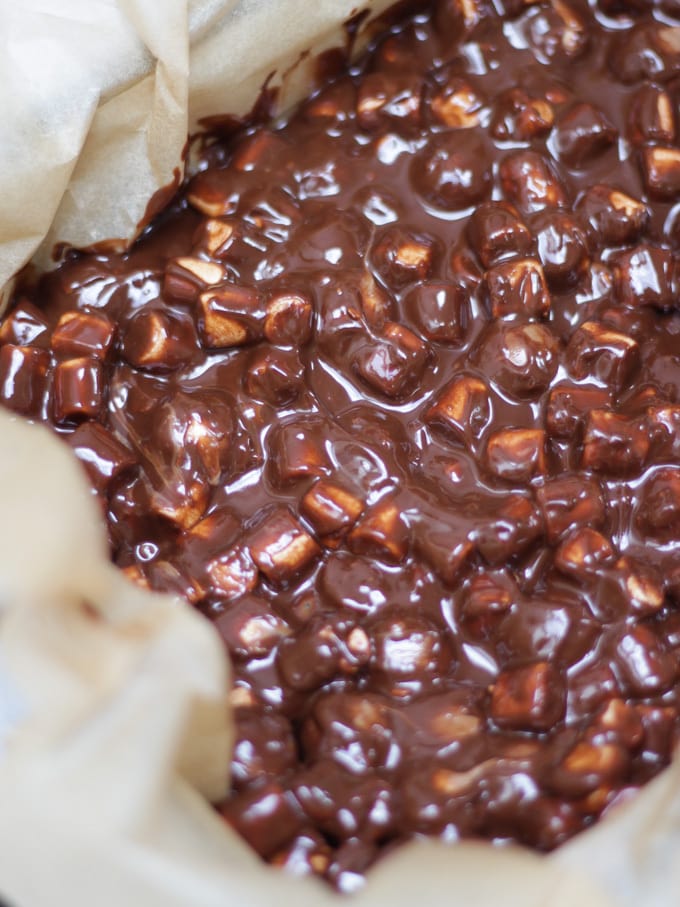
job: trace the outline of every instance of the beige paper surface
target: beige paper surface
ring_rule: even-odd
[[[325,886],[266,868],[217,818],[206,801],[226,791],[231,729],[227,706],[228,668],[213,629],[184,604],[134,589],[107,561],[103,526],[77,465],[66,448],[49,433],[0,413],[0,791],[0,894],[16,907],[226,907],[329,907],[339,901]],[[188,130],[203,116],[247,112],[266,76],[287,71],[309,46],[319,50],[342,41],[341,21],[367,5],[378,12],[389,0],[193,0],[0,0],[0,287],[38,250],[43,261],[56,239],[81,246],[110,237],[131,238],[154,191],[172,180]],[[405,847],[376,866],[365,889],[349,901],[354,907],[411,907],[415,902],[437,907],[673,907],[680,902],[680,765],[673,766],[627,806],[550,857],[478,844],[447,846],[433,842]],[[285,84],[284,102],[290,102],[304,83],[304,69]]]

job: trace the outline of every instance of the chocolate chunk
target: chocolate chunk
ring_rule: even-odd
[[[454,585],[459,579],[461,574],[474,553],[474,546],[467,533],[461,531],[460,527],[453,526],[445,521],[440,521],[434,525],[430,521],[418,524],[415,531],[415,547],[418,552],[431,567],[445,584]]]
[[[548,397],[546,409],[546,426],[551,435],[556,438],[572,438],[577,432],[583,421],[591,410],[606,406],[610,399],[610,391],[596,386],[582,385],[559,384],[550,390]]]
[[[370,554],[377,558],[397,563],[403,560],[407,554],[409,543],[409,528],[394,499],[385,498],[371,507],[353,529],[349,535],[348,542],[352,551],[362,554]]]
[[[473,375],[461,375],[444,388],[439,397],[424,415],[425,421],[434,426],[442,428],[456,439],[468,444],[479,437],[491,418],[491,402],[489,388],[485,382]]]
[[[582,458],[582,462],[585,467],[593,470],[625,475],[638,473],[645,462],[649,451],[649,439],[641,422],[603,409],[594,409],[586,416]]]
[[[381,337],[368,341],[359,347],[353,359],[353,364],[358,374],[371,389],[390,398],[399,398],[410,391],[423,373],[428,356],[428,349],[425,343],[407,328],[396,323],[387,323]]]
[[[641,143],[651,142],[663,144],[672,144],[675,138],[676,126],[675,115],[671,99],[667,91],[659,86],[647,84],[638,89],[631,100],[629,112],[630,134],[632,140]]]
[[[680,71],[680,27],[667,26],[657,22],[643,21],[619,34],[611,43],[609,57],[609,65],[613,74],[624,83],[632,84],[645,79],[665,81]]]
[[[481,339],[476,358],[488,368],[496,383],[507,393],[518,398],[532,398],[543,392],[549,385],[558,370],[558,344],[549,327],[541,324],[500,324],[487,330]]]
[[[494,318],[501,318],[508,315],[524,315],[528,317],[539,317],[549,314],[551,302],[541,263],[533,259],[514,259],[496,265],[486,272],[485,281],[491,313]]]
[[[599,246],[610,245],[616,246],[635,241],[645,227],[649,217],[649,210],[644,203],[627,195],[614,187],[602,184],[598,184],[588,189],[578,201],[576,209],[585,223],[589,226],[591,240]]]
[[[586,581],[604,564],[613,560],[615,552],[609,540],[599,532],[587,526],[575,530],[561,543],[555,554],[555,564],[560,571],[581,580]]]
[[[610,575],[616,584],[621,595],[624,600],[623,607],[632,613],[641,617],[646,617],[656,614],[661,608],[664,603],[664,590],[660,575],[653,567],[644,564],[629,556],[625,556],[618,559]]]
[[[94,313],[81,313],[67,312],[61,317],[52,334],[51,344],[54,354],[59,357],[79,357],[89,356],[100,359],[105,359],[111,347],[114,336],[114,326],[109,319],[104,316]]]
[[[279,785],[271,781],[246,791],[225,804],[221,811],[223,816],[255,850],[265,856],[272,855],[293,839],[302,826],[303,821],[294,799]]]
[[[163,311],[143,310],[134,315],[124,330],[121,342],[121,352],[126,361],[137,368],[153,371],[165,371],[187,366],[197,358],[198,342],[193,322],[188,316],[167,314]]]
[[[377,271],[388,286],[398,289],[408,284],[422,281],[430,277],[434,263],[435,243],[432,237],[398,226],[389,226],[376,239],[373,250],[372,257]]]
[[[637,512],[637,521],[644,534],[664,540],[673,538],[680,527],[680,471],[675,467],[663,467],[654,472],[644,483],[641,490]]]
[[[587,263],[588,255],[587,239],[579,223],[573,216],[561,211],[545,211],[535,216],[532,221],[532,228],[535,232],[538,256],[548,284],[556,289],[560,289],[578,282]]]
[[[537,499],[541,507],[549,542],[554,544],[574,529],[587,527],[597,529],[603,525],[605,520],[605,508],[600,486],[594,479],[577,475],[550,478],[536,491]]]
[[[418,78],[409,74],[390,76],[375,72],[367,75],[362,81],[358,92],[356,113],[358,125],[368,131],[387,126],[394,128],[417,127],[420,119],[421,94],[422,84]]]
[[[43,350],[28,346],[19,346],[12,344],[6,344],[0,350],[0,401],[14,411],[27,416],[39,416],[42,409],[46,390],[50,358],[49,354]]]
[[[433,136],[421,152],[416,156],[410,169],[410,179],[417,193],[433,207],[444,210],[461,210],[480,202],[489,194],[491,178],[489,153],[477,134],[467,131],[463,132],[454,131]]]
[[[479,91],[469,80],[458,76],[453,76],[430,97],[429,107],[435,120],[449,128],[470,128],[480,125],[484,103],[484,99]]]
[[[15,346],[40,346],[47,345],[48,323],[41,311],[34,305],[27,301],[20,301],[0,324],[0,344],[11,344]]]
[[[284,681],[297,691],[313,691],[337,675],[352,676],[369,662],[372,649],[371,641],[366,631],[349,621],[320,617],[307,623],[296,635],[283,641],[279,648],[277,662]]]
[[[267,402],[276,407],[282,407],[289,404],[296,399],[303,389],[304,367],[295,351],[260,348],[254,352],[244,377],[244,385],[247,392],[251,397]]]
[[[624,687],[630,696],[637,697],[644,697],[667,690],[674,683],[678,672],[677,661],[650,628],[640,624],[623,634],[618,643],[617,650],[617,666],[621,674]]]
[[[508,201],[516,206],[523,215],[529,215],[550,208],[563,207],[567,201],[565,191],[548,161],[536,151],[516,151],[504,158],[499,165],[499,172],[502,189]]]
[[[280,867],[295,876],[303,876],[315,874],[319,876],[327,875],[331,861],[331,850],[329,846],[321,835],[312,830],[302,832],[285,848],[274,855],[271,859],[272,865]]]
[[[462,287],[453,283],[449,284],[432,281],[424,281],[417,284],[406,296],[403,303],[405,312],[415,326],[428,340],[457,345],[464,341],[469,322],[469,310],[468,295]]]
[[[517,668],[501,673],[492,688],[490,714],[493,720],[500,728],[514,730],[527,730],[548,731],[563,717],[565,708],[564,690],[560,676],[553,666],[543,661],[535,664]]]
[[[243,345],[258,339],[263,334],[266,312],[259,293],[249,288],[234,285],[206,291],[199,297],[200,311],[198,323],[200,337],[205,346],[210,349],[226,348]]]
[[[529,498],[519,493],[504,498],[503,502],[495,505],[493,516],[475,532],[477,546],[482,557],[492,566],[499,566],[507,562],[510,558],[520,555],[542,535],[543,529],[541,518],[539,513]]]
[[[554,123],[555,113],[552,104],[545,98],[533,97],[521,88],[512,88],[498,99],[490,129],[496,139],[507,141],[527,142],[549,133]]]
[[[509,573],[502,571],[479,573],[472,577],[461,607],[461,613],[466,622],[476,622],[483,621],[487,627],[491,619],[496,621],[511,610],[521,598],[519,590],[515,582]]]
[[[290,421],[283,423],[268,436],[268,448],[277,484],[284,485],[309,476],[319,476],[330,471],[330,464],[322,442],[323,424],[319,419],[301,421]]]
[[[675,199],[680,191],[680,149],[673,147],[661,146],[644,147],[641,153],[642,157],[642,171],[646,187],[652,195],[666,199]]]
[[[279,345],[292,345],[298,347],[307,343],[311,335],[313,310],[311,301],[303,294],[282,292],[273,295],[267,302],[263,329],[266,339],[271,343]]]
[[[86,356],[58,363],[54,369],[53,382],[54,417],[56,422],[61,423],[96,417],[104,404],[104,378],[100,361]]]
[[[267,777],[274,778],[290,769],[294,768],[297,757],[294,734],[290,722],[282,715],[248,708],[235,710],[234,714],[236,737],[232,762],[232,776],[236,785],[241,788]]]
[[[583,796],[605,785],[610,785],[625,779],[629,766],[629,758],[625,749],[615,743],[606,743],[598,745],[582,740],[567,754],[554,775],[553,783],[562,791],[571,796]]]
[[[200,293],[208,287],[219,284],[225,276],[225,270],[220,264],[197,257],[183,256],[170,261],[166,267],[163,283],[163,295],[165,299],[183,302],[194,302]],[[216,255],[223,251],[233,236],[234,231],[231,225],[216,220],[208,221],[204,229],[204,239],[206,250],[211,254]]]
[[[617,132],[601,111],[589,103],[582,102],[575,105],[560,116],[555,128],[555,142],[558,153],[568,166],[574,168],[581,168],[593,158],[611,146],[617,136]]]
[[[313,97],[303,105],[301,112],[304,118],[313,122],[320,121],[326,123],[345,123],[355,117],[356,93],[355,86],[346,78],[335,83],[325,86]]]
[[[515,483],[525,483],[535,476],[545,473],[545,432],[539,429],[506,428],[493,433],[488,439],[484,463],[486,468],[498,478]]]
[[[364,502],[354,494],[330,480],[319,479],[310,489],[301,500],[301,512],[320,536],[335,536],[346,533],[354,524],[361,514],[364,508]]]
[[[399,617],[384,617],[372,626],[373,653],[369,671],[370,683],[377,690],[398,699],[407,699],[435,689],[453,666],[452,654],[447,639],[438,628],[422,618],[409,616]]]
[[[305,753],[313,760],[332,759],[349,772],[363,773],[376,768],[393,769],[398,758],[393,745],[393,722],[388,701],[375,694],[343,693],[332,693],[317,700],[303,728],[302,737]]]
[[[216,619],[215,625],[225,642],[232,657],[239,660],[261,659],[267,656],[290,631],[283,620],[271,612],[266,601],[251,597],[234,604]]]
[[[484,267],[489,268],[500,259],[516,255],[526,255],[532,248],[532,234],[520,218],[515,208],[506,202],[487,202],[477,207],[467,224],[467,232],[470,242]]]
[[[281,164],[285,160],[289,145],[284,136],[265,127],[256,132],[237,137],[231,165],[239,172],[251,172],[257,168],[260,172],[270,172]]]
[[[557,59],[565,59],[570,60],[579,56],[585,51],[589,38],[587,27],[574,8],[561,0],[553,0],[552,4],[545,6],[541,5],[533,6],[526,15],[526,31],[530,45],[539,61],[545,63]]]
[[[347,841],[360,837],[362,846],[358,848],[360,858],[366,849],[366,843],[379,840],[393,831],[395,824],[395,792],[389,783],[377,777],[361,777],[346,771],[329,771],[327,762],[319,762],[299,774],[294,780],[293,790],[298,801],[308,818],[328,836],[336,840]],[[367,868],[360,861],[360,872]],[[343,862],[338,852],[338,863]]]
[[[255,563],[268,580],[276,584],[285,584],[306,567],[320,553],[318,546],[314,540],[303,528],[286,508],[278,508],[268,512],[252,535],[249,541],[249,551]]]
[[[212,593],[221,599],[227,601],[235,600],[255,589],[258,579],[258,571],[251,557],[249,550],[242,545],[237,545],[221,552],[206,564],[206,571],[210,581]],[[193,532],[210,518],[207,517],[191,528]],[[253,622],[251,630],[255,633],[260,632],[257,623]]]
[[[669,250],[645,244],[634,247],[628,251],[619,253],[614,260],[615,289],[619,300],[625,305],[652,305],[662,309],[673,305],[676,293],[676,269],[673,257]]]
[[[570,339],[566,352],[566,359],[570,372],[578,379],[582,379],[588,375],[593,376],[618,393],[627,387],[640,363],[639,345],[633,338],[592,321],[586,321],[576,330]]]

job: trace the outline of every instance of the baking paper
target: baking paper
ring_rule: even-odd
[[[222,646],[212,627],[182,602],[136,589],[108,562],[102,518],[69,449],[47,431],[0,412],[0,783],[0,895],[16,907],[332,907],[339,898],[317,880],[297,879],[265,866],[209,807],[227,791],[232,728],[228,704],[229,672]],[[282,85],[281,104],[292,103],[305,86],[309,68],[295,65],[311,47],[316,52],[343,42],[342,22],[369,4],[374,14],[389,4],[331,0],[33,0],[0,2],[0,288],[32,257],[47,263],[56,241],[83,247],[104,239],[133,238],[153,193],[176,178],[187,135],[207,116],[247,113],[265,80],[293,70]],[[676,764],[647,786],[641,794],[549,857],[478,843],[411,843],[384,859],[370,873],[366,887],[346,901],[354,907],[516,907],[675,907],[680,901],[680,767]]]

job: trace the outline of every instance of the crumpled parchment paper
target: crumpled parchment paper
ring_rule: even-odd
[[[0,850],[0,895],[15,907],[272,907],[330,907],[340,902],[325,886],[265,867],[219,819],[207,803],[226,792],[231,735],[227,698],[229,673],[221,645],[209,624],[183,603],[135,589],[108,562],[102,520],[70,451],[47,431],[0,412]],[[318,52],[343,42],[342,21],[365,7],[379,13],[390,0],[116,0],[0,0],[0,287],[6,296],[10,277],[33,256],[45,263],[56,241],[84,246],[107,238],[132,238],[155,191],[173,181],[188,134],[204,116],[247,113],[266,78],[287,72],[309,47]],[[629,803],[549,857],[481,844],[413,843],[385,859],[370,873],[367,887],[347,902],[356,907],[468,907],[674,907],[680,903],[680,766],[676,763]],[[307,83],[303,65],[282,85],[282,104],[291,103]]]

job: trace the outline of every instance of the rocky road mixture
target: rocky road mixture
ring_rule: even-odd
[[[677,3],[505,0],[505,15],[482,0],[445,0],[387,32],[360,63],[314,95],[287,122],[251,127],[206,151],[202,168],[127,255],[72,252],[62,267],[17,294],[0,330],[0,397],[9,408],[54,427],[82,460],[107,518],[113,559],[136,583],[183,596],[213,620],[234,663],[236,738],[230,798],[217,808],[263,858],[298,873],[316,873],[348,892],[383,849],[419,835],[515,840],[546,852],[586,827],[667,765],[680,728],[680,332],[678,250],[680,246],[680,28]]]

